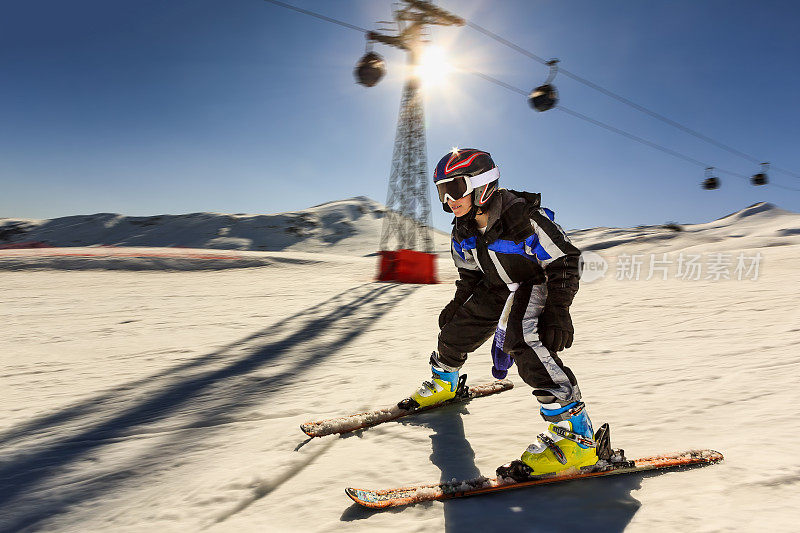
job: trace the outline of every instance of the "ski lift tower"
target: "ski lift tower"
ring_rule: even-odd
[[[389,186],[380,243],[380,262],[378,280],[417,283],[436,283],[435,258],[431,231],[426,142],[423,103],[417,69],[425,41],[423,39],[427,25],[462,26],[465,20],[423,0],[403,0],[393,14],[398,30],[398,35],[388,35],[370,31],[366,35],[368,43],[379,42],[406,51],[408,69],[403,90],[395,139]],[[383,69],[383,60],[368,48],[368,52],[359,64],[356,73],[360,83],[369,86],[374,85],[383,73],[376,70],[372,78],[366,77],[372,64],[377,69]]]

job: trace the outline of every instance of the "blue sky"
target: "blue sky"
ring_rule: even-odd
[[[0,30],[0,217],[44,218],[101,212],[147,215],[190,212],[275,213],[359,195],[385,201],[402,81],[403,55],[398,51],[378,46],[388,63],[388,76],[371,90],[354,84],[352,67],[364,51],[363,34],[257,0],[115,0],[31,0],[6,5]],[[567,69],[733,147],[800,174],[800,88],[798,20],[800,5],[790,2],[700,1],[448,1],[438,3],[545,58],[557,57]],[[800,212],[800,193],[771,186],[755,188],[743,179],[725,176],[720,191],[702,191],[703,169],[556,111],[534,113],[523,97],[468,74],[452,74],[448,91],[431,91],[426,97],[429,168],[453,145],[490,150],[499,166],[503,186],[539,192],[565,228],[708,221],[761,200]],[[555,78],[563,105],[718,167],[749,175],[757,166],[637,112],[564,76]],[[468,28],[440,28],[432,33],[433,42],[447,47],[456,64],[468,66],[526,90],[544,81],[547,68]],[[389,0],[291,1],[297,5],[367,28],[391,16]],[[772,171],[771,181],[800,190],[800,179]],[[433,225],[449,229],[449,219],[432,199]]]

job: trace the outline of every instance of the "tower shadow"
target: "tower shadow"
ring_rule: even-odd
[[[369,329],[372,324],[417,288],[383,283],[350,290],[322,306],[317,305],[286,319],[279,327],[270,327],[231,345],[228,349],[199,357],[191,363],[160,372],[151,384],[139,379],[117,389],[119,393],[112,402],[105,393],[96,398],[98,404],[91,406],[86,401],[28,423],[5,434],[7,440],[32,439],[32,444],[4,450],[0,468],[0,532],[26,530],[71,508],[107,495],[120,486],[132,482],[131,477],[142,477],[195,447],[203,446],[202,438],[189,440],[174,429],[210,428],[235,419],[238,415],[255,406],[268,406],[271,398],[296,382],[303,373],[330,358]],[[156,444],[138,457],[116,462],[107,474],[72,483],[59,483],[59,477],[125,437],[147,433],[156,424],[167,424],[175,440],[168,445]],[[270,368],[276,360],[289,358],[293,364],[289,368],[276,367],[276,371],[264,376],[258,373]],[[35,434],[47,430],[49,440]]]
[[[174,377],[178,382],[188,373],[202,370],[229,356],[232,350],[258,342],[265,338],[277,339],[282,334],[300,329],[302,323],[332,310],[345,311],[352,309],[353,304],[358,302],[379,290],[381,286],[375,287],[370,282],[349,289],[315,305],[283,318],[275,324],[230,343],[212,352],[193,358],[142,378],[130,381],[78,402],[19,424],[0,433],[0,449],[21,443],[45,430],[49,432],[54,428],[61,430],[73,430],[72,425],[83,424],[85,420],[102,419],[113,407],[119,398],[126,396],[161,379]],[[392,285],[383,285],[384,291]]]

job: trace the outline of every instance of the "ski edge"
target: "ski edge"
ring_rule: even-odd
[[[402,410],[396,406],[372,411],[317,421],[307,422],[300,425],[300,429],[309,437],[321,437],[329,435],[347,433],[371,427],[398,419],[406,416],[449,405],[468,402],[473,399],[493,395],[513,389],[513,382],[507,379],[502,379],[469,387],[469,392],[467,396],[450,400],[442,403],[410,411]],[[347,425],[348,421],[362,420],[365,416],[369,418],[353,425]]]
[[[404,506],[429,501],[443,500],[518,489],[534,486],[563,482],[574,480],[657,470],[666,470],[692,466],[716,464],[724,460],[723,453],[710,449],[704,449],[645,457],[634,460],[634,466],[614,468],[607,470],[584,472],[574,471],[555,474],[547,474],[532,480],[520,482],[501,482],[496,478],[487,478],[483,477],[472,480],[413,486],[384,490],[372,490],[347,487],[345,492],[353,501],[362,506],[373,509]],[[393,499],[380,500],[376,498],[391,493],[407,494]],[[376,501],[364,500],[359,494],[375,494]],[[467,487],[463,490],[444,490],[445,487]],[[470,482],[480,484],[480,486],[470,486]]]

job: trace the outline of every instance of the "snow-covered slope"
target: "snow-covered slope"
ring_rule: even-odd
[[[140,247],[175,247],[262,251],[293,251],[334,253],[352,255],[365,255],[374,253],[377,249],[385,207],[367,197],[356,197],[315,206],[302,211],[265,215],[198,213],[141,217],[134,217],[105,213],[64,217],[48,220],[28,220],[0,219],[0,245],[24,242],[41,242],[58,247],[68,246],[73,247],[97,245]],[[437,249],[447,246],[448,236],[434,229],[434,238]]]
[[[529,389],[511,368],[515,389],[500,395],[423,414],[347,436],[307,440],[298,427],[301,422],[391,405],[429,377],[428,354],[436,347],[438,313],[452,296],[455,270],[446,256],[439,263],[444,284],[420,286],[374,283],[375,257],[297,252],[234,252],[271,260],[264,268],[192,271],[0,271],[0,531],[208,531],[212,532],[407,531],[624,531],[638,532],[795,531],[800,520],[797,492],[800,469],[793,460],[800,423],[798,336],[800,332],[800,223],[797,216],[763,204],[710,223],[685,226],[681,233],[656,227],[575,232],[576,241],[604,256],[661,252],[743,250],[764,255],[758,279],[618,279],[613,275],[582,285],[571,310],[576,332],[574,346],[561,355],[576,374],[594,424],[610,422],[613,442],[632,457],[704,447],[722,451],[727,459],[720,465],[681,472],[593,480],[373,513],[353,505],[342,490],[348,485],[377,488],[491,474],[498,465],[517,457],[544,427]],[[472,354],[464,369],[474,383],[491,379],[489,343]]]
[[[760,202],[711,222],[696,224],[670,224],[629,228],[593,228],[570,232],[570,236],[580,249],[598,252],[609,248],[632,244],[640,252],[650,252],[657,249],[661,253],[713,244],[716,251],[746,247],[764,247],[784,245],[798,242],[796,238],[800,233],[800,214],[787,211],[765,202]]]

